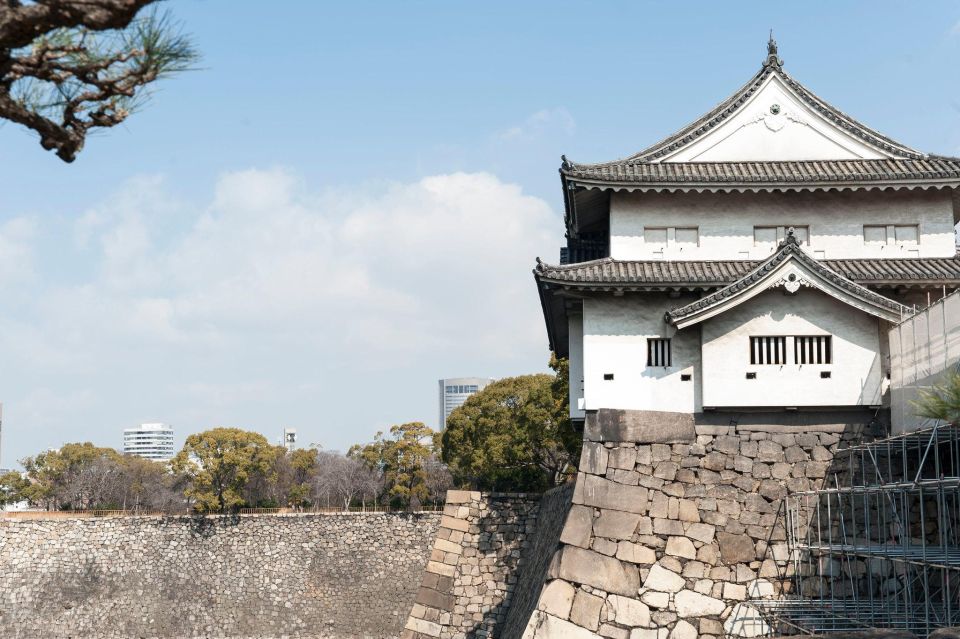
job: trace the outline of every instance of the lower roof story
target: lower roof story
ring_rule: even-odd
[[[602,408],[692,413],[714,409],[747,408],[755,409],[873,407],[883,405],[888,383],[884,363],[888,349],[884,339],[889,322],[851,307],[819,290],[802,289],[790,295],[777,290],[765,291],[729,311],[679,331],[664,320],[665,313],[697,297],[653,293],[623,297],[601,296],[584,299],[580,310],[569,314],[571,417],[583,418],[585,412]]]

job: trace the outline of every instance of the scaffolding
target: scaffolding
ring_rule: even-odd
[[[807,634],[870,629],[899,629],[924,637],[939,627],[960,626],[960,428],[939,424],[901,435],[859,444],[838,451],[822,489],[789,494],[781,508],[787,532],[788,561],[783,571],[784,594],[778,599],[751,602],[763,631],[768,635]]]

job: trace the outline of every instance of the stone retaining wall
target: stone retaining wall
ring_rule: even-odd
[[[530,544],[537,525],[540,496],[523,494],[492,494],[468,491],[448,491],[444,512],[434,547],[403,634],[403,639],[460,639],[477,637],[498,636],[497,628],[502,625],[515,592],[521,556]]]
[[[583,452],[572,506],[563,529],[561,541],[525,637],[541,639],[585,639],[599,636],[617,639],[717,639],[726,636],[754,636],[765,630],[763,624],[744,621],[757,616],[744,601],[778,595],[784,585],[777,577],[786,574],[787,552],[784,529],[776,509],[788,490],[809,490],[821,484],[835,451],[843,439],[856,440],[871,416],[865,413],[844,414],[845,423],[833,416],[819,416],[821,423],[791,423],[789,414],[776,423],[755,417],[741,421],[688,415],[604,411],[588,415]]]
[[[102,519],[22,521],[0,519],[0,636],[12,638],[61,637],[269,637],[382,638],[400,635],[440,525],[440,514],[352,514],[278,515],[197,518],[185,517],[130,517]]]

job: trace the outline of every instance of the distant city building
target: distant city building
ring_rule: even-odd
[[[171,459],[175,453],[173,427],[162,423],[145,423],[136,428],[125,429],[123,435],[123,453],[158,461],[165,461]]]
[[[451,378],[439,380],[439,426],[441,430],[445,428],[447,419],[452,411],[463,404],[469,396],[483,389],[494,380],[490,378],[469,377],[467,378]]]
[[[283,434],[282,445],[285,446],[288,451],[293,451],[296,447],[297,433],[296,429],[292,428],[285,428]]]

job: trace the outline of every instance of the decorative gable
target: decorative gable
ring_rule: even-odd
[[[748,162],[903,159],[924,157],[920,153],[877,132],[851,118],[817,96],[787,74],[778,55],[776,42],[772,38],[768,43],[768,55],[761,69],[748,83],[713,110],[675,134],[630,158],[650,162]]]
[[[795,293],[802,288],[813,288],[863,312],[891,322],[899,321],[912,312],[909,308],[870,290],[834,272],[803,251],[790,229],[787,236],[775,254],[741,279],[695,302],[667,312],[664,320],[680,329],[702,322],[740,305],[765,291],[779,288],[788,294]]]
[[[871,146],[848,133],[812,109],[787,85],[779,74],[771,73],[757,91],[730,117],[704,135],[659,160],[663,162],[727,162],[889,159],[897,156]]]

